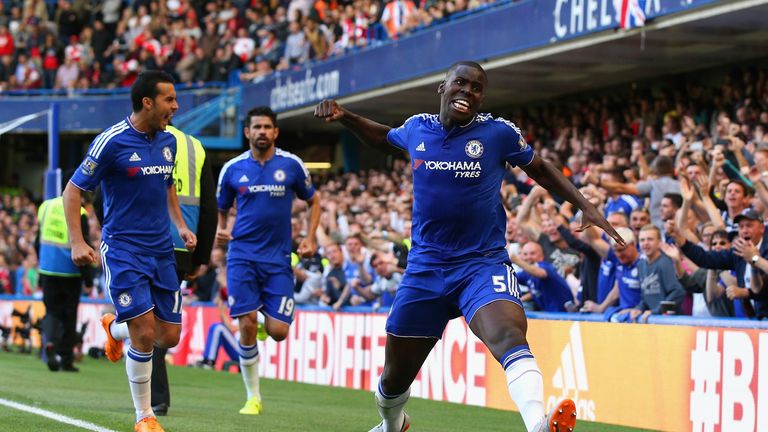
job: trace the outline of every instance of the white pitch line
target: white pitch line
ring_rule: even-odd
[[[96,425],[92,423],[72,418],[46,410],[22,404],[12,401],[0,398],[0,405],[4,405],[8,407],[27,412],[52,419],[59,422],[72,425],[84,429],[96,432],[116,432],[116,431]]]

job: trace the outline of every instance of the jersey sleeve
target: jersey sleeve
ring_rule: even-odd
[[[82,190],[89,191],[93,191],[105,176],[114,157],[113,149],[115,145],[109,145],[112,138],[104,138],[104,132],[95,138],[90,145],[86,156],[69,181]]]
[[[546,278],[549,279],[553,279],[560,276],[557,272],[557,269],[551,263],[544,261],[535,264],[539,267],[545,270],[547,275]]]
[[[312,198],[315,192],[310,173],[304,164],[302,160],[297,157],[295,166],[296,168],[296,173],[294,186],[294,190],[299,198],[306,201]]]
[[[530,281],[531,277],[526,271],[522,270],[514,272],[517,279],[520,284],[527,285]]]
[[[640,196],[640,197],[644,197],[649,196],[653,187],[651,181],[641,181],[635,184]]]
[[[407,119],[400,127],[391,129],[387,135],[388,142],[394,146],[402,150],[408,151],[409,134],[411,129],[418,124],[421,114],[415,115]]]
[[[228,210],[232,206],[235,196],[235,190],[231,187],[231,183],[229,180],[231,176],[232,170],[231,164],[227,164],[222,169],[219,176],[216,193],[217,203],[218,208],[222,210]]]
[[[512,122],[500,117],[494,120],[499,126],[501,132],[504,151],[504,160],[514,167],[519,166],[527,166],[533,161],[534,155],[534,150],[525,140],[519,128]]]

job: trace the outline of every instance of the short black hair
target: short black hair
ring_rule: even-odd
[[[272,122],[274,127],[277,127],[277,115],[270,107],[266,106],[259,106],[255,107],[248,111],[245,117],[245,121],[246,127],[250,127],[252,117],[262,116],[270,118]]]
[[[143,98],[148,97],[154,100],[158,93],[157,83],[166,83],[175,84],[173,77],[164,71],[156,70],[148,70],[140,73],[131,87],[131,99],[133,112],[140,112],[143,106]]]
[[[626,177],[624,174],[624,168],[622,167],[617,167],[613,168],[604,172],[610,175],[614,178],[614,181],[621,183],[626,183],[627,181]]]
[[[747,185],[744,181],[737,179],[732,179],[728,182],[727,187],[731,184],[735,184],[739,185],[742,189],[746,197],[753,197],[755,193],[755,190]]]
[[[722,238],[727,240],[730,242],[732,239],[729,233],[725,230],[719,229],[712,233],[712,235],[710,241],[710,247],[712,244],[713,240],[717,239],[718,238]]]
[[[451,65],[446,73],[446,77],[447,76],[456,69],[460,66],[464,66],[473,68],[478,70],[482,72],[487,82],[487,74],[483,67],[479,64],[475,62],[471,61],[460,61]]]
[[[670,200],[677,208],[681,208],[683,204],[683,198],[681,194],[671,192],[669,193],[664,194],[663,198],[666,198]]]

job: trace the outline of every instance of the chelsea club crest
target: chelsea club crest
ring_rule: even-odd
[[[168,148],[167,146],[162,149],[162,153],[167,162],[172,162],[173,160],[173,155],[169,147]]]
[[[118,298],[118,302],[120,306],[125,307],[129,306],[132,302],[132,297],[127,293],[121,293]]]
[[[278,182],[282,182],[285,180],[286,176],[285,172],[283,170],[279,169],[274,172],[274,179]]]
[[[479,140],[469,140],[465,146],[465,151],[468,156],[475,159],[481,157],[484,151],[484,148],[482,144]]]

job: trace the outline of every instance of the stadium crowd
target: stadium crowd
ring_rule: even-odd
[[[768,145],[768,81],[765,70],[745,69],[728,73],[718,88],[685,83],[667,91],[659,89],[629,95],[596,97],[584,101],[531,108],[508,115],[521,125],[528,141],[542,156],[557,165],[589,199],[602,208],[610,223],[621,232],[628,246],[614,245],[593,228],[578,233],[579,216],[570,205],[533,184],[520,169],[510,170],[500,190],[506,207],[508,249],[529,309],[546,311],[603,314],[608,321],[638,321],[652,314],[678,314],[700,316],[726,316],[761,319],[768,316],[768,290],[763,290],[768,242],[762,242],[768,206]],[[338,309],[349,306],[387,307],[391,302],[405,267],[410,242],[412,186],[409,161],[396,158],[390,170],[338,174],[321,173],[314,179],[324,204],[318,236],[320,251],[311,259],[293,258],[296,302]],[[34,242],[37,229],[34,203],[24,196],[5,193],[0,198],[0,290],[15,295],[38,295]],[[187,300],[213,301],[225,291],[225,248],[215,247],[209,264],[189,286]],[[296,201],[293,213],[293,237],[297,245],[306,231],[306,203]],[[98,244],[99,231],[94,219],[90,239]],[[90,296],[102,296],[103,278]]]
[[[446,20],[451,16],[487,5],[495,0],[432,0],[415,3],[411,0],[289,0],[265,2],[222,0],[211,2],[180,0],[156,1],[135,1],[109,0],[96,2],[61,0],[54,2],[42,0],[0,1],[0,91],[35,89],[77,89],[129,87],[142,70],[163,69],[182,83],[228,82],[233,74],[244,82],[256,82],[275,71],[286,70],[309,61],[319,61],[367,46],[380,40],[397,37]]]

